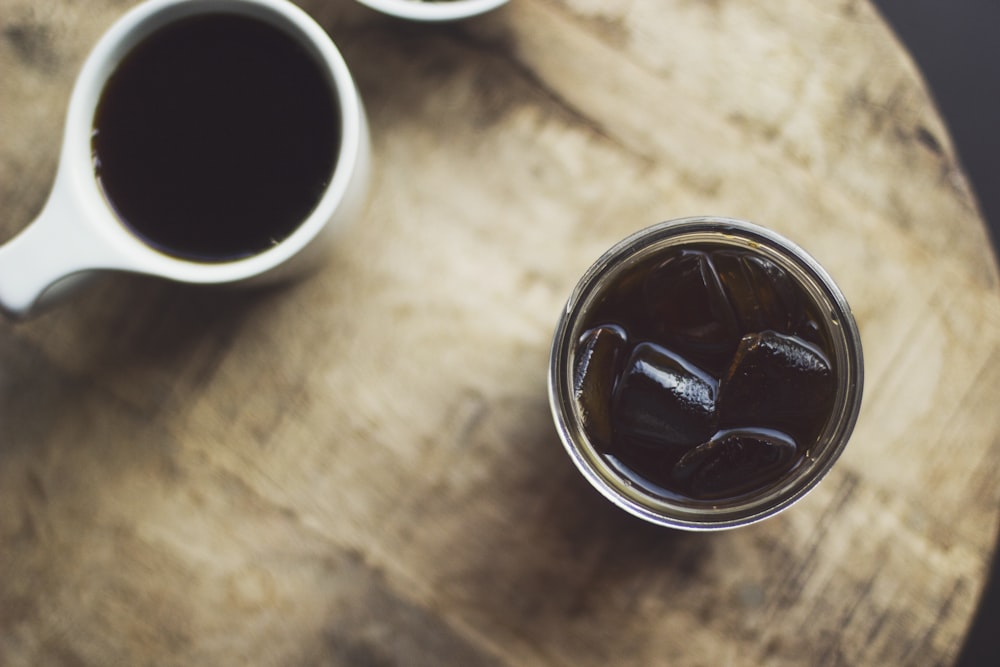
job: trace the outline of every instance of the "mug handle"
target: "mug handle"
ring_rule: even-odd
[[[0,309],[9,319],[20,320],[33,315],[41,305],[53,301],[91,271],[105,263],[98,260],[107,253],[91,227],[79,219],[86,215],[73,197],[67,183],[57,183],[38,217],[17,235],[0,247]]]

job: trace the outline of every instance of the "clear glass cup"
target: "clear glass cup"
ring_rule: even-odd
[[[692,217],[663,222],[635,233],[613,246],[587,270],[570,296],[555,330],[549,366],[549,397],[555,424],[567,452],[584,477],[611,502],[642,519],[664,526],[689,530],[717,530],[744,526],[777,514],[805,496],[829,471],[842,452],[852,432],[861,404],[863,381],[863,361],[860,335],[846,299],[826,271],[798,245],[767,229],[745,221],[719,217]],[[799,443],[799,458],[793,468],[759,488],[730,497],[700,499],[659,490],[655,484],[645,484],[616,464],[588,432],[575,381],[581,336],[593,322],[587,317],[610,298],[618,282],[653,262],[682,248],[710,248],[747,253],[778,266],[797,285],[823,333],[833,377],[832,407],[825,419],[816,422],[816,436],[809,443]]]

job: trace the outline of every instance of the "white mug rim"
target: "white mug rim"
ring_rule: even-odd
[[[451,0],[435,2],[421,2],[417,0],[357,0],[362,4],[386,14],[415,21],[447,21],[467,18],[487,12],[505,4],[510,0]]]
[[[363,124],[361,103],[345,61],[325,31],[304,11],[286,0],[148,0],[126,13],[107,30],[90,53],[77,78],[70,102],[56,188],[69,186],[83,210],[74,224],[89,224],[92,232],[100,237],[107,251],[91,268],[130,270],[190,283],[224,283],[240,281],[268,272],[286,262],[303,250],[324,228],[346,195],[362,149]],[[332,178],[318,204],[287,238],[276,245],[254,255],[227,261],[200,261],[173,256],[156,248],[131,231],[116,213],[102,192],[93,168],[91,144],[94,116],[106,82],[124,56],[141,40],[169,23],[184,17],[215,12],[230,12],[259,18],[296,37],[312,51],[317,61],[329,74],[340,116],[340,144]]]

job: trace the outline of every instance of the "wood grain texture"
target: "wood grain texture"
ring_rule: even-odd
[[[395,21],[345,0],[301,3],[335,38],[356,77],[373,127],[375,170],[370,209],[329,263],[305,282],[266,292],[200,290],[126,276],[108,276],[69,305],[0,332],[0,665],[948,665],[956,658],[996,542],[1000,501],[1000,282],[983,226],[946,132],[911,63],[872,8],[864,1],[516,0],[497,12],[459,25],[427,26]],[[866,349],[866,398],[854,438],[829,478],[796,507],[760,525],[720,534],[684,534],[646,526],[609,505],[578,476],[554,435],[545,392],[548,346],[559,310],[582,271],[615,240],[661,219],[704,213],[749,218],[791,237],[826,265],[853,304]],[[4,1],[0,22],[0,239],[9,238],[37,213],[52,181],[69,87],[89,47],[131,2]]]

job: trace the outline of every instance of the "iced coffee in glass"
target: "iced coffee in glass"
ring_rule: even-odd
[[[702,217],[669,221],[638,232],[611,248],[586,272],[569,299],[554,337],[549,376],[550,400],[561,439],[577,467],[600,492],[627,511],[660,525],[693,530],[732,528],[770,517],[804,496],[829,470],[847,443],[860,407],[863,368],[860,338],[848,304],[826,271],[797,245],[760,226],[734,219]]]

